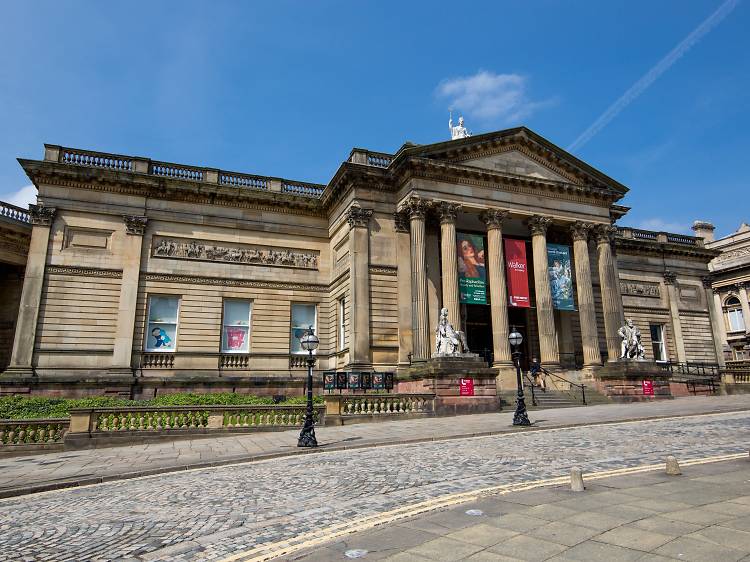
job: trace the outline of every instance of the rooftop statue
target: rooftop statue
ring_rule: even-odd
[[[440,319],[435,334],[436,347],[435,352],[436,355],[460,355],[469,353],[465,335],[462,331],[455,330],[448,320],[448,308],[442,308],[440,314]]]
[[[645,359],[645,350],[641,342],[641,333],[639,329],[635,327],[632,319],[627,319],[625,325],[618,330],[618,334],[622,338],[620,359],[632,359],[641,360]]]
[[[451,140],[461,139],[463,138],[470,137],[471,135],[467,128],[464,127],[464,120],[462,116],[460,116],[458,121],[458,125],[454,127],[452,119],[452,111],[449,118],[449,129],[451,133]]]

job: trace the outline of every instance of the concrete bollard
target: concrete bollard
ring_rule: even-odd
[[[670,455],[666,457],[666,474],[671,475],[682,475],[681,470],[678,462],[675,457]]]
[[[582,472],[581,468],[577,467],[571,468],[570,479],[571,491],[576,492],[584,492],[584,486]]]

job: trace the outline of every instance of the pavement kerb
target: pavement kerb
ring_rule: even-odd
[[[196,470],[270,460],[298,455],[353,450],[379,447],[494,436],[522,432],[558,430],[577,427],[610,425],[639,422],[651,420],[664,420],[704,416],[712,416],[750,411],[747,407],[680,415],[667,415],[643,416],[625,419],[538,426],[534,425],[525,427],[508,426],[499,430],[407,439],[400,439],[396,442],[383,440],[354,445],[338,445],[328,446],[324,445],[314,449],[304,448],[280,452],[236,456],[224,459],[191,464],[181,464],[104,476],[91,476],[5,489],[0,490],[0,500],[20,496],[118,481],[158,475],[167,473]]]
[[[365,531],[401,520],[459,504],[471,502],[489,496],[497,496],[544,487],[562,485],[569,483],[569,475],[529,482],[502,485],[435,498],[390,511],[335,525],[322,530],[303,534],[293,539],[264,545],[223,558],[219,562],[264,562],[282,556],[288,556],[300,551],[316,547],[355,533]],[[586,482],[618,476],[624,476],[660,470],[664,470],[664,462],[653,465],[645,465],[584,474]],[[748,452],[686,460],[681,463],[683,467],[748,458]]]

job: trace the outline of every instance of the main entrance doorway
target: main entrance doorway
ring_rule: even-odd
[[[461,308],[462,320],[470,351],[479,354],[490,364],[493,360],[493,340],[491,316],[491,307],[487,305],[462,304]],[[509,327],[514,328],[523,335],[523,342],[521,346],[521,365],[524,370],[528,370],[530,359],[529,355],[528,316],[528,309],[522,308],[508,307]]]

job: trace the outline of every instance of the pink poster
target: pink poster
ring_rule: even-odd
[[[246,331],[241,328],[237,328],[227,327],[227,344],[229,350],[242,350],[245,345],[245,341]]]

